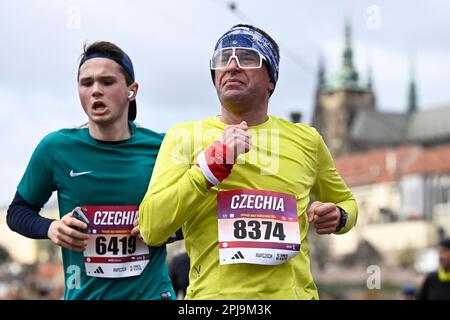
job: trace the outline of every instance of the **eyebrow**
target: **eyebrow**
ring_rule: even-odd
[[[95,78],[103,81],[106,80],[116,80],[117,78],[116,76],[112,75],[102,75],[98,76],[95,76],[96,77]],[[94,76],[87,76],[83,77],[80,77],[79,80],[80,82],[85,81],[92,80],[94,77]]]

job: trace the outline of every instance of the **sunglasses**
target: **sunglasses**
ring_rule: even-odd
[[[215,51],[212,57],[210,62],[210,66],[212,70],[219,70],[226,69],[234,58],[239,68],[244,69],[254,69],[261,68],[263,59],[266,60],[257,50],[252,48],[233,47],[231,48],[223,48]]]

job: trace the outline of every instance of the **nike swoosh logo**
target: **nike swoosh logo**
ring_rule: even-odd
[[[70,172],[70,176],[73,177],[75,177],[87,174],[94,172],[92,171],[78,172],[74,172],[73,169]]]

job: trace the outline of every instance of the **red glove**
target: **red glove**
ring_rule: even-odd
[[[229,176],[239,154],[245,153],[250,150],[250,135],[248,132],[248,127],[245,121],[238,125],[231,125],[226,127],[222,136],[222,141],[215,141],[204,151],[198,155],[196,166],[201,170],[208,182],[208,188],[209,188],[220,183]]]
[[[235,162],[235,158],[232,155],[232,150],[225,145],[218,141],[215,141],[204,151],[198,155],[196,166],[200,168],[203,173],[208,181],[208,188],[212,187],[213,185],[217,185],[230,175],[230,174]],[[232,158],[227,160],[227,155]]]

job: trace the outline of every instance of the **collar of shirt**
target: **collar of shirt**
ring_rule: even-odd
[[[439,268],[438,275],[440,281],[445,282],[450,282],[450,272],[446,272],[443,268]]]

